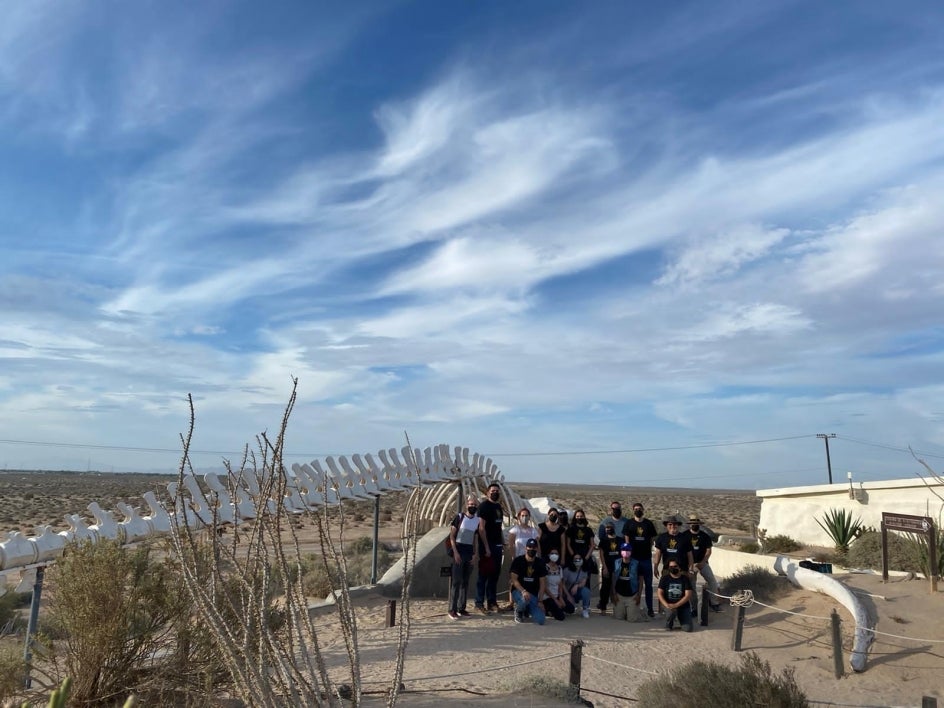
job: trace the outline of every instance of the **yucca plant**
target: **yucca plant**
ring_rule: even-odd
[[[816,519],[819,526],[827,533],[834,544],[836,552],[843,557],[848,553],[850,544],[857,538],[864,526],[858,517],[854,518],[851,511],[844,509],[829,509],[821,520]]]

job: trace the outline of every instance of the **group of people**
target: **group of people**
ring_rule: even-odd
[[[678,517],[663,518],[664,532],[659,533],[654,523],[646,518],[643,503],[633,503],[632,517],[624,517],[620,501],[610,503],[610,514],[593,530],[583,509],[575,509],[571,520],[564,509],[550,508],[543,522],[534,525],[529,508],[520,508],[506,538],[504,531],[505,512],[500,502],[500,488],[498,483],[490,485],[483,499],[467,496],[465,511],[453,520],[448,543],[453,559],[448,617],[455,619],[469,615],[467,605],[471,573],[477,561],[478,565],[474,610],[486,615],[504,609],[513,611],[515,622],[531,621],[543,625],[549,615],[561,621],[579,610],[584,619],[590,616],[592,576],[599,575],[599,598],[596,608],[604,615],[611,606],[613,618],[624,620],[649,619],[664,613],[666,629],[671,630],[676,622],[686,631],[693,631],[697,607],[695,584],[700,573],[709,589],[709,609],[721,611],[717,599],[718,585],[709,563],[713,541],[696,515],[690,516],[685,532]],[[498,606],[498,585],[506,551],[512,555],[509,576],[509,602],[503,609]]]

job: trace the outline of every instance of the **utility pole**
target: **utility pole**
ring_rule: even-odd
[[[831,433],[829,434],[817,434],[816,437],[824,440],[825,444],[827,464],[828,474],[828,483],[832,485],[832,476],[830,456],[829,445],[829,439],[837,437],[835,433]]]

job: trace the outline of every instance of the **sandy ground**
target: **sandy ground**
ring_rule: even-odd
[[[733,607],[710,616],[711,624],[692,633],[667,632],[657,618],[649,623],[619,623],[607,616],[574,617],[540,626],[514,624],[511,614],[475,615],[455,622],[447,618],[445,601],[416,599],[412,604],[412,630],[404,676],[403,705],[557,706],[545,696],[515,692],[522,682],[534,676],[567,682],[571,641],[584,641],[582,695],[598,706],[625,706],[643,681],[699,658],[737,664],[739,655],[731,650]],[[754,605],[747,609],[742,649],[756,652],[776,670],[791,667],[808,698],[821,704],[853,706],[920,706],[922,695],[944,699],[944,591],[931,596],[924,581],[898,581],[885,585],[873,575],[837,576],[854,588],[879,597],[863,596],[880,632],[898,636],[878,636],[870,651],[867,670],[855,675],[847,668],[853,623],[847,612],[826,596],[794,589],[775,605],[798,616]],[[548,496],[571,509],[582,505],[593,522],[608,510],[610,500],[619,499],[627,510],[635,500],[643,501],[650,519],[673,513],[697,513],[714,531],[743,534],[759,517],[760,502],[751,491],[596,487],[589,485],[513,485],[525,497]],[[29,531],[42,522],[62,528],[62,513],[82,511],[91,499],[112,510],[116,498],[140,504],[133,496],[162,482],[144,476],[67,474],[31,475],[0,472],[0,529]],[[384,627],[386,600],[373,594],[358,600],[361,653],[365,691],[381,691],[391,678],[398,631]],[[330,609],[316,620],[330,661],[342,682],[348,659]],[[846,675],[837,680],[833,674],[828,615],[835,606],[843,620]],[[382,499],[381,540],[398,540],[405,498],[390,496]],[[346,537],[369,536],[373,516],[368,503],[354,507]]]
[[[558,706],[546,697],[513,692],[530,677],[541,676],[565,683],[568,679],[571,641],[583,640],[582,695],[598,706],[623,706],[636,695],[640,683],[700,658],[736,665],[740,655],[732,650],[732,626],[736,610],[727,605],[722,613],[710,615],[710,624],[690,634],[666,631],[659,617],[645,623],[620,622],[596,612],[587,620],[577,616],[539,626],[532,624],[515,625],[510,614],[474,615],[455,621],[448,619],[445,601],[413,601],[411,634],[404,674],[404,706],[455,705]],[[879,575],[836,575],[860,593],[877,622],[875,630],[896,636],[876,635],[865,672],[853,673],[848,664],[854,624],[850,615],[830,597],[794,588],[776,603],[777,611],[755,604],[746,609],[742,650],[755,652],[776,670],[791,667],[808,699],[818,704],[854,706],[920,706],[924,695],[944,701],[944,594],[930,595],[927,582],[899,580],[883,584]],[[380,690],[392,674],[397,633],[384,627],[385,599],[373,597],[362,600],[360,625],[365,691]],[[834,678],[829,615],[834,607],[839,611],[843,626],[845,676]],[[342,666],[346,659],[339,636],[331,639],[333,620],[329,612],[318,620],[333,665]]]

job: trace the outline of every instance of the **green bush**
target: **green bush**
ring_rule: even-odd
[[[801,543],[788,536],[779,534],[767,537],[764,541],[764,553],[787,553],[799,550],[804,547]]]
[[[738,547],[740,552],[755,554],[759,552],[760,548],[759,544],[755,542],[745,542]]]
[[[650,708],[676,708],[680,706],[691,705],[700,708],[729,708],[733,706],[765,706],[769,708],[808,708],[809,704],[796,682],[792,668],[785,668],[778,674],[773,674],[769,663],[760,659],[755,653],[749,652],[741,657],[740,667],[731,668],[715,662],[697,660],[676,668],[667,676],[661,676],[650,679],[641,685],[637,693],[637,702]]]
[[[882,570],[882,556],[881,533],[873,531],[862,534],[851,546],[845,560],[848,567]],[[921,563],[917,547],[906,538],[894,533],[888,533],[888,555],[889,569],[910,572],[921,572]]]
[[[850,545],[860,534],[864,526],[858,517],[853,518],[852,512],[845,509],[829,509],[822,519],[816,519],[817,524],[828,534],[833,543],[836,551],[841,557],[848,553]]]

